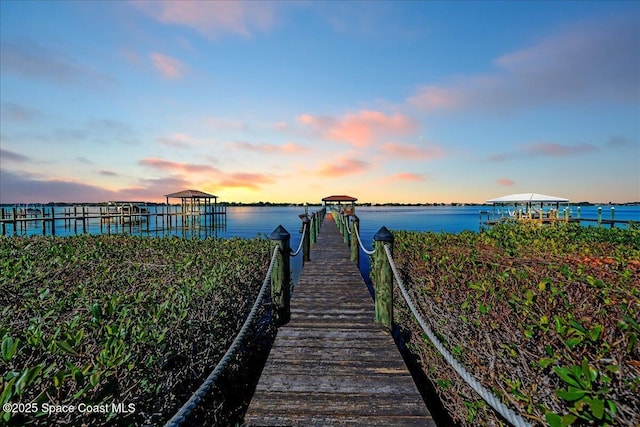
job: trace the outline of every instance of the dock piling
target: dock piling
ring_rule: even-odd
[[[279,246],[279,249],[273,269],[271,277],[271,290],[272,302],[274,306],[274,317],[276,324],[281,325],[287,324],[290,319],[291,273],[290,272],[290,233],[280,224],[271,234],[272,247]]]
[[[310,261],[310,236],[311,232],[310,227],[311,225],[311,221],[308,216],[302,217],[302,224],[304,233],[302,237],[303,239],[303,263]]]
[[[394,237],[388,229],[383,226],[374,236],[374,249],[373,260],[375,296],[375,320],[385,326],[390,330],[392,329],[393,317],[393,276],[390,264],[384,249],[384,244],[390,244],[392,253],[393,247]]]
[[[349,215],[345,213],[341,214],[343,226],[343,241],[347,246],[349,243]]]
[[[355,214],[352,217],[351,229],[352,227],[352,233],[350,259],[353,262],[357,265],[359,265],[359,246],[357,238],[357,233],[359,233],[359,219]]]
[[[601,227],[602,221],[602,207],[598,207],[598,211],[597,224],[598,227]]]

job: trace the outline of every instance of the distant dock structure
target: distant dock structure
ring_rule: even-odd
[[[558,222],[597,223],[597,226],[608,225],[612,228],[617,224],[622,225],[631,223],[638,224],[638,221],[620,220],[615,220],[615,208],[611,208],[609,220],[602,217],[602,207],[598,207],[598,218],[581,218],[580,207],[577,207],[575,217],[571,211],[569,199],[561,197],[535,193],[520,193],[500,197],[485,201],[493,205],[493,211],[480,211],[479,215],[481,231],[484,225],[489,226],[511,221],[534,222],[542,224],[553,224]],[[483,221],[483,215],[487,218]]]
[[[0,234],[5,235],[66,235],[83,233],[100,234],[116,234],[121,233],[154,235],[158,236],[176,234],[205,237],[214,236],[218,230],[226,230],[226,206],[219,204],[217,196],[196,190],[186,190],[164,195],[167,204],[129,201],[113,201],[102,203],[55,206],[57,204],[17,205],[0,208]],[[180,204],[170,204],[170,199],[180,199]]]
[[[180,210],[183,216],[182,223],[192,226],[198,226],[202,217],[204,220],[204,226],[211,225],[221,225],[223,222],[226,226],[226,210],[225,206],[220,206],[217,202],[218,196],[213,195],[197,190],[186,190],[165,195],[166,201],[166,205],[169,206],[169,199],[181,199]]]
[[[358,199],[354,197],[346,195],[332,195],[326,197],[322,199],[322,206],[324,207],[333,205],[337,204],[339,210],[351,215],[355,213],[355,204]],[[345,206],[341,205],[345,202]]]

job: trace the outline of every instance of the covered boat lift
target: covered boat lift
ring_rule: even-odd
[[[501,207],[502,209],[498,214],[499,217],[507,217],[528,218],[530,219],[537,218],[541,219],[545,217],[552,218],[557,218],[561,206],[566,204],[565,209],[568,210],[569,206],[569,199],[563,197],[553,196],[536,193],[518,193],[487,200],[486,202],[494,205],[494,212],[496,207]],[[544,210],[545,206],[553,206],[550,210],[546,212]],[[509,210],[509,206],[513,206],[513,211]],[[505,216],[504,209],[507,209]]]
[[[182,222],[183,227],[188,226],[200,226],[200,217],[204,217],[204,226],[217,226],[219,222],[218,219],[219,216],[226,220],[226,209],[217,203],[218,196],[210,194],[197,190],[191,189],[165,195],[167,207],[169,204],[169,199],[180,199]],[[221,226],[224,222],[220,222]]]

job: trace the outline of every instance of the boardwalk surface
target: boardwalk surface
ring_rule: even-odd
[[[344,244],[333,220],[329,214],[311,252],[311,261],[306,263],[291,300],[291,322],[279,330],[254,396],[245,416],[246,425],[253,426],[296,425],[300,426],[351,425],[376,426],[435,426],[392,338],[384,328],[373,321],[374,309],[372,300],[357,267],[349,259],[349,250]]]

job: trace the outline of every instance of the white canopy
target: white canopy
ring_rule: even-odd
[[[568,203],[569,199],[541,194],[535,193],[522,193],[518,194],[513,194],[493,199],[487,200],[487,203],[500,203],[504,204],[509,203]]]

